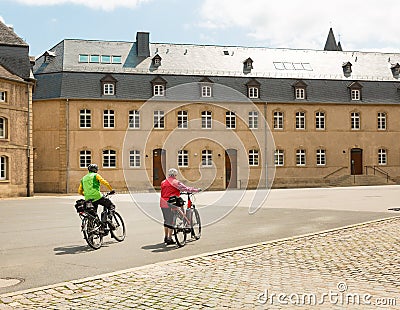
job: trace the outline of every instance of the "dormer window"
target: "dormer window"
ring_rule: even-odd
[[[393,64],[391,67],[392,74],[394,78],[399,78],[400,71],[400,67],[399,63],[395,63],[397,64]]]
[[[108,74],[107,75],[103,77],[100,81],[101,83],[102,95],[105,96],[112,96],[116,94],[116,85],[117,81],[112,75]]]
[[[249,73],[253,68],[253,60],[251,58],[247,58],[243,63],[244,65],[243,70],[245,73]]]
[[[347,63],[343,63],[342,68],[343,68],[343,72],[346,77],[350,76],[352,72],[352,64],[349,62],[345,62]]]
[[[362,94],[361,89],[362,91],[362,85],[358,82],[352,82],[348,87],[350,91],[350,97],[352,101],[358,101],[362,100]]]
[[[250,79],[246,84],[247,88],[247,92],[248,98],[253,99],[259,98],[260,92],[260,84],[257,80],[253,79]]]
[[[50,51],[47,51],[43,54],[44,58],[44,63],[49,63],[56,55],[55,53]]]
[[[153,57],[152,62],[153,67],[158,68],[160,65],[161,67],[161,61],[162,59],[160,55],[157,54]]]
[[[200,93],[201,97],[206,98],[212,97],[213,95],[213,80],[212,82],[209,78],[205,77],[206,78],[201,79],[199,85],[200,83]]]
[[[157,77],[151,81],[153,92],[153,96],[165,96],[166,85],[167,81],[160,77]]]
[[[293,83],[294,91],[294,95],[296,100],[303,100],[307,98],[306,89],[307,85],[305,82],[301,81],[297,81],[294,85]]]

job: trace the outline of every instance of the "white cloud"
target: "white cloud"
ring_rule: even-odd
[[[93,9],[100,9],[106,11],[110,11],[115,9],[119,7],[130,8],[132,9],[137,7],[139,4],[151,1],[153,0],[16,0],[17,2],[28,5],[37,6],[46,6],[68,4],[72,4],[86,6]]]
[[[344,50],[356,49],[361,50],[390,50],[393,52],[400,49],[400,42],[395,31],[400,7],[400,1],[396,0],[367,1],[361,0],[337,0],[333,1],[307,0],[302,1],[284,0],[275,1],[267,0],[248,0],[244,1],[238,0],[204,0],[200,9],[200,15],[202,19],[199,26],[214,30],[219,28],[224,29],[238,27],[245,30],[250,38],[271,47],[312,48],[320,49],[324,46],[330,26],[332,27],[337,41],[339,37]]]
[[[3,23],[5,23],[4,19],[1,15],[0,17],[0,21]]]

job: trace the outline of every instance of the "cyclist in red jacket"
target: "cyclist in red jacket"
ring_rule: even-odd
[[[164,243],[168,245],[176,243],[172,239],[173,225],[172,227],[173,215],[169,205],[167,201],[171,196],[175,196],[179,197],[181,192],[199,192],[200,189],[185,186],[184,184],[176,179],[178,172],[176,168],[172,168],[168,170],[168,177],[161,182],[161,191],[160,206],[163,214],[164,222]]]

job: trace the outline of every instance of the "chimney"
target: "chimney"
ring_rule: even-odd
[[[149,39],[149,32],[137,32],[136,38],[136,42],[137,56],[140,57],[148,57],[150,56]]]

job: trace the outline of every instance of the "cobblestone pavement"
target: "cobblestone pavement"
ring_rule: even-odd
[[[258,244],[183,259],[160,263],[95,277],[62,283],[42,288],[0,295],[0,309],[229,309],[365,309],[389,309],[400,308],[400,216],[313,234]]]

